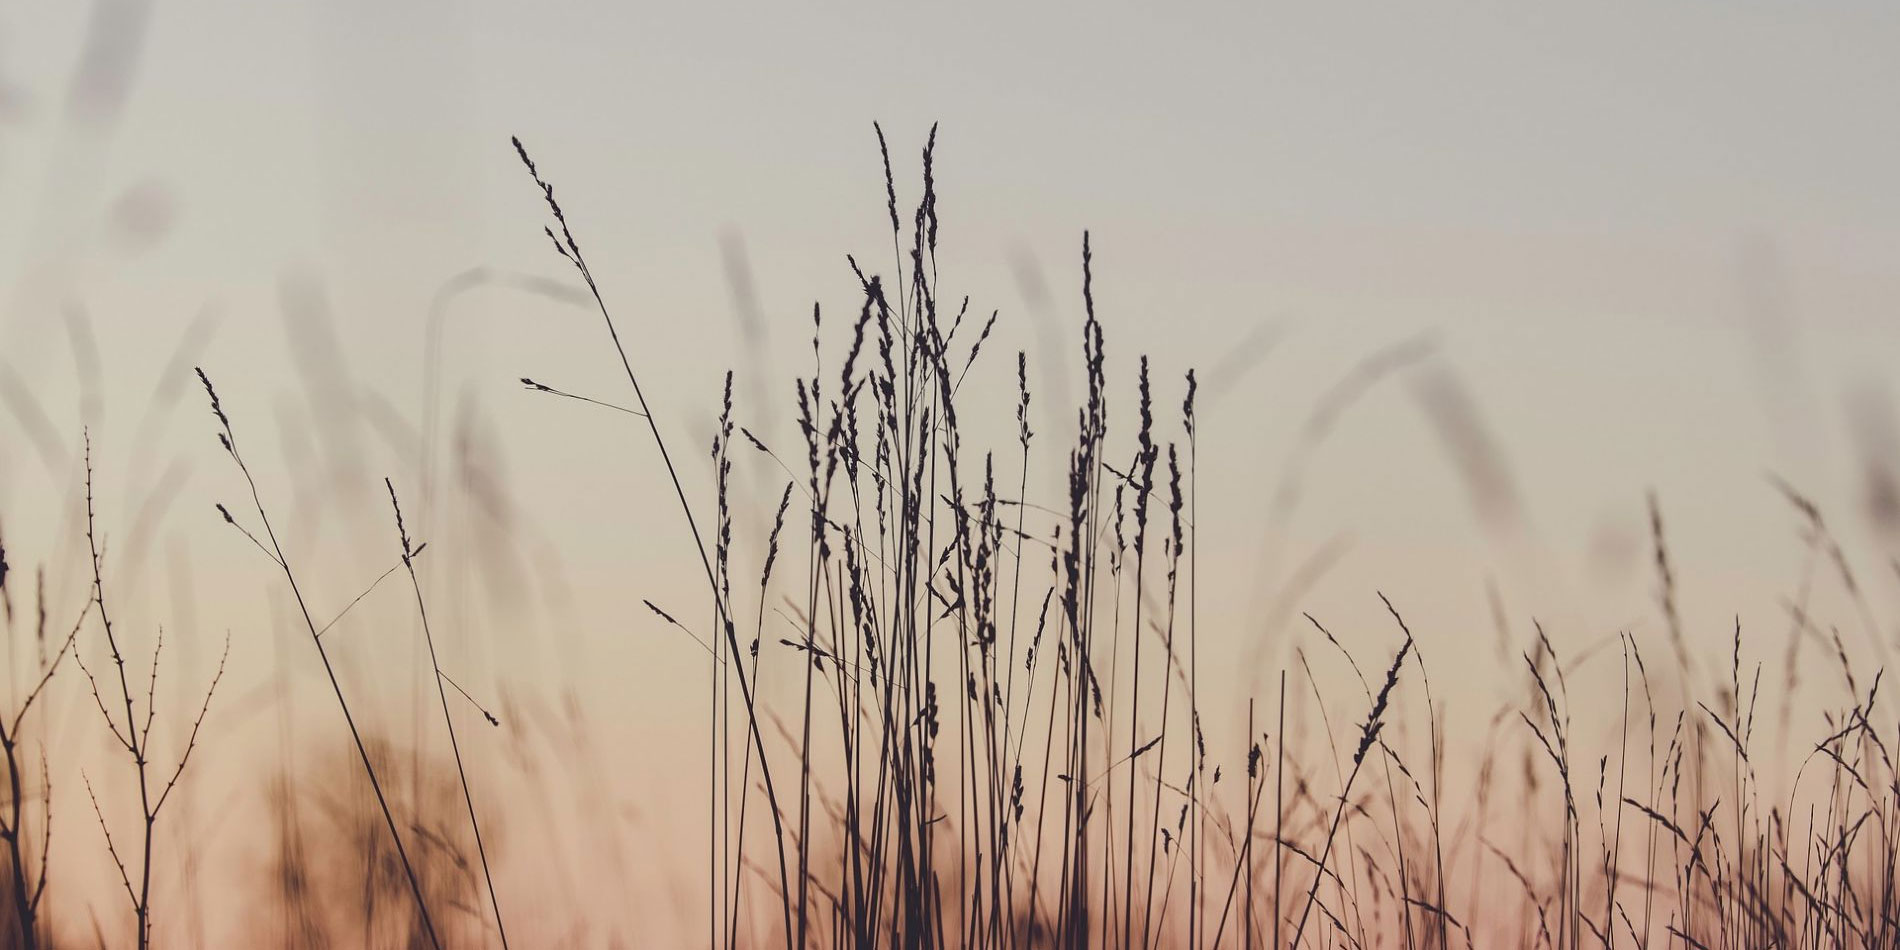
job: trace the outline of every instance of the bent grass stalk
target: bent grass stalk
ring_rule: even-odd
[[[220,426],[219,439],[221,445],[237,467],[245,483],[268,544],[268,549],[221,504],[217,507],[226,522],[238,528],[274,562],[284,575],[339,706],[409,886],[425,936],[434,950],[441,950],[442,944],[417,875],[369,752],[307,603],[306,598],[268,516],[256,481],[240,451],[233,427],[207,374],[199,367],[197,374]]]
[[[400,548],[402,565],[410,577],[418,616],[428,650],[434,682],[438,696],[482,871],[498,936],[504,950],[509,946],[485,846],[445,689],[445,683],[454,684],[444,673],[439,661],[423,595],[413,561],[416,550],[406,529],[399,501],[391,480],[385,477],[385,485],[390,497]],[[460,686],[455,686],[456,691],[473,703]]]
[[[617,328],[596,281],[572,233],[564,211],[555,198],[553,186],[544,180],[519,138],[511,140],[519,158],[540,191],[561,232],[558,239],[550,226],[543,229],[556,251],[573,266],[593,297],[649,432],[664,465],[685,518],[716,605],[715,623],[725,631],[729,657],[736,657],[740,653],[732,623],[728,622],[730,607],[723,598],[713,565],[675,466],[622,342]],[[789,873],[786,865],[783,822],[760,727],[752,682],[739,665],[733,664],[747,712],[748,729],[759,757],[761,776],[766,786],[779,854],[781,896],[785,896],[786,939],[790,947],[793,933]]]

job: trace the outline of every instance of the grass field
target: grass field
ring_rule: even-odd
[[[516,142],[526,176],[546,200],[546,238],[597,309],[599,341],[622,372],[619,392],[572,393],[554,381],[522,379],[526,397],[586,402],[631,425],[672,491],[632,500],[680,519],[697,587],[654,595],[635,622],[668,630],[648,648],[696,652],[704,677],[691,685],[708,740],[695,759],[645,765],[692,778],[710,804],[698,854],[661,856],[678,890],[626,892],[624,901],[690,917],[695,941],[716,947],[1551,947],[1900,947],[1900,774],[1891,757],[1900,734],[1878,664],[1855,659],[1892,638],[1873,591],[1900,582],[1900,564],[1852,565],[1819,508],[1790,485],[1778,487],[1800,529],[1806,574],[1774,622],[1736,619],[1725,663],[1697,656],[1680,614],[1665,499],[1649,498],[1653,636],[1615,630],[1566,639],[1500,610],[1495,637],[1515,684],[1479,734],[1448,734],[1447,702],[1472,705],[1461,670],[1436,664],[1393,599],[1380,629],[1332,630],[1312,615],[1291,663],[1255,671],[1257,695],[1210,694],[1205,685],[1237,635],[1204,623],[1197,524],[1223,515],[1200,502],[1202,448],[1225,435],[1198,424],[1196,372],[1117,354],[1097,317],[1090,238],[1081,237],[1083,400],[1060,408],[1067,428],[1042,432],[1035,355],[990,346],[997,315],[940,289],[933,130],[916,203],[901,203],[888,147],[883,154],[891,257],[847,260],[859,293],[843,307],[812,308],[809,370],[783,395],[798,436],[777,444],[756,436],[728,372],[710,445],[680,439],[686,408],[641,387],[641,327],[615,315],[552,180]],[[217,508],[229,544],[250,552],[294,629],[286,655],[334,694],[334,718],[300,737],[324,754],[313,798],[292,774],[262,769],[271,822],[256,835],[272,858],[235,902],[259,945],[414,947],[651,945],[640,935],[587,929],[588,906],[511,894],[507,862],[559,861],[532,829],[553,801],[501,791],[496,771],[572,770],[624,751],[590,745],[585,724],[569,722],[565,762],[530,759],[521,717],[439,663],[431,591],[416,565],[437,551],[411,533],[414,501],[386,480],[388,566],[357,600],[384,585],[404,590],[428,671],[428,755],[402,742],[382,704],[353,690],[331,628],[357,601],[311,593],[287,529],[285,490],[246,454],[274,438],[262,395],[221,388],[218,366],[198,369],[199,415],[234,493]],[[0,570],[15,689],[0,721],[9,785],[0,816],[6,938],[17,946],[191,946],[192,842],[166,820],[191,788],[220,707],[251,686],[223,679],[230,640],[183,663],[155,625],[122,615],[88,454],[79,534],[90,568],[82,599],[52,597],[31,564]],[[139,804],[81,811],[46,778],[69,746],[39,738],[47,689],[83,696],[88,726],[113,751],[109,774],[87,773]],[[766,474],[770,528],[752,538],[737,526],[735,466]],[[98,882],[51,874],[52,853],[92,851]],[[90,919],[52,912],[52,888],[97,894]],[[1823,586],[1843,592],[1844,619],[1814,616],[1809,594]],[[1621,690],[1570,690],[1580,673]]]

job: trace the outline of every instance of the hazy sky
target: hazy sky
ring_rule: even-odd
[[[117,3],[16,7],[4,23],[7,344],[11,363],[67,406],[60,311],[84,302],[114,373],[143,381],[193,317],[217,315],[209,360],[265,397],[283,360],[283,286],[324,289],[353,373],[418,418],[423,314],[443,283],[471,266],[562,277],[506,138],[522,134],[558,182],[614,300],[636,321],[659,391],[704,406],[719,369],[740,359],[727,264],[739,247],[776,345],[800,337],[811,300],[850,306],[844,252],[880,263],[882,200],[871,120],[884,122],[913,195],[917,150],[930,121],[943,122],[938,164],[950,290],[1002,311],[1001,342],[1036,348],[1022,270],[1039,273],[1062,329],[1076,319],[1079,232],[1092,228],[1113,353],[1152,352],[1168,373],[1216,363],[1237,341],[1277,332],[1274,354],[1228,396],[1232,468],[1278,467],[1305,412],[1361,356],[1427,331],[1508,454],[1533,524],[1564,553],[1635,518],[1642,490],[1653,484],[1699,528],[1727,532],[1744,516],[1784,527],[1757,475],[1771,468],[1845,504],[1859,491],[1844,402],[1893,403],[1885,380],[1900,346],[1900,195],[1897,191],[1900,14],[1884,4],[1595,4],[1530,12],[1510,3],[1403,9],[1349,5],[924,9],[459,3]],[[1329,452],[1318,521],[1349,520],[1364,540],[1430,544],[1469,519],[1418,415],[1398,396],[1372,400]],[[495,290],[455,304],[443,392],[475,390],[507,419],[532,425],[508,383],[522,372],[612,386],[585,315]],[[129,205],[171,226],[154,247],[111,238],[102,219]],[[75,79],[86,49],[124,84]],[[1711,557],[1747,558],[1730,543],[1712,543]]]
[[[1792,519],[1762,476],[1780,472],[1826,502],[1854,551],[1866,557],[1900,544],[1865,502],[1900,462],[1893,378],[1900,336],[1900,8],[1884,3],[894,5],[377,2],[270,3],[13,3],[0,21],[0,381],[35,393],[66,454],[89,417],[120,464],[167,356],[186,338],[261,442],[294,456],[302,427],[323,431],[325,397],[392,444],[425,420],[424,343],[432,299],[469,268],[569,280],[539,231],[543,213],[507,142],[521,134],[554,181],[676,433],[698,446],[707,432],[719,371],[746,362],[730,274],[745,271],[767,321],[765,394],[802,366],[814,299],[841,316],[855,304],[845,252],[881,269],[890,261],[874,119],[890,134],[902,203],[916,198],[917,150],[936,121],[945,293],[1000,312],[992,385],[1013,387],[1008,352],[1028,348],[1051,407],[1079,318],[1080,232],[1091,229],[1113,373],[1152,353],[1173,406],[1180,372],[1275,342],[1207,408],[1206,491],[1235,515],[1205,526],[1238,650],[1272,585],[1331,538],[1352,546],[1311,603],[1373,623],[1376,586],[1414,604],[1450,651],[1486,616],[1484,581],[1501,576],[1513,614],[1567,617],[1593,638],[1622,624],[1651,625],[1643,493],[1659,490],[1702,637],[1718,645],[1737,610],[1770,626],[1800,557]],[[618,390],[593,316],[542,296],[485,285],[449,305],[437,407],[505,459],[526,562],[557,563],[572,587],[571,634],[620,663],[630,603],[683,577],[677,512],[628,496],[661,484],[641,443],[600,435],[613,421],[520,392],[519,375],[609,396]],[[182,467],[169,520],[216,584],[257,584],[256,567],[200,514],[233,489],[190,395],[149,452]],[[1268,531],[1266,505],[1315,403],[1365,356],[1423,335],[1432,354],[1364,396],[1309,458],[1297,515]],[[336,556],[386,548],[375,479],[421,480],[425,462],[362,434],[361,471],[332,471]],[[10,405],[0,416],[0,512],[22,523],[71,481]],[[1477,508],[1423,406],[1474,405],[1477,437],[1494,445],[1520,519]],[[107,377],[102,409],[85,416],[71,328],[90,325]],[[668,692],[631,699],[663,742]],[[791,433],[782,409],[740,406],[760,431]],[[690,649],[651,668],[654,683],[693,668]],[[286,339],[307,354],[336,348],[295,374]],[[207,613],[254,616],[262,601]]]

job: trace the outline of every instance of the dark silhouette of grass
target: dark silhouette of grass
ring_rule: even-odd
[[[1133,353],[1131,373],[1111,372],[1094,239],[1081,237],[1081,392],[1036,392],[1027,351],[1015,354],[1014,425],[979,417],[999,316],[941,289],[935,128],[919,154],[922,192],[903,216],[889,142],[877,127],[893,258],[884,269],[847,257],[858,292],[845,308],[812,308],[812,354],[787,395],[799,442],[768,445],[725,374],[709,446],[711,486],[694,489],[666,436],[678,412],[635,374],[638,327],[614,316],[549,181],[517,140],[513,145],[553,219],[544,232],[595,305],[632,398],[585,395],[523,377],[527,392],[639,429],[658,456],[708,586],[644,599],[669,648],[705,652],[708,690],[687,714],[706,715],[704,856],[663,855],[668,880],[705,882],[705,904],[686,909],[711,947],[1231,948],[1811,948],[1900,946],[1900,783],[1880,669],[1856,664],[1859,643],[1813,615],[1811,593],[1831,572],[1865,637],[1883,637],[1871,576],[1857,577],[1816,503],[1780,482],[1808,556],[1769,690],[1784,690],[1773,741],[1755,735],[1763,675],[1749,624],[1725,628],[1725,656],[1699,657],[1659,493],[1647,498],[1658,632],[1613,631],[1581,647],[1495,608],[1512,689],[1477,737],[1448,731],[1445,709],[1477,703],[1461,676],[1448,697],[1427,671],[1428,632],[1379,594],[1391,625],[1337,636],[1313,616],[1271,694],[1233,698],[1232,717],[1210,716],[1202,667],[1223,662],[1200,612],[1199,518],[1226,515],[1198,493],[1202,439],[1233,437],[1196,404],[1201,382]],[[399,569],[408,575],[451,754],[441,763],[396,743],[341,687],[328,624],[317,625],[218,395],[200,371],[224,447],[250,493],[256,522],[218,510],[284,578],[351,734],[310,780],[265,776],[273,833],[249,924],[258,943],[297,946],[508,946],[504,901],[518,941],[592,945],[579,923],[557,940],[549,918],[585,919],[597,906],[552,907],[512,893],[495,821],[548,821],[557,808],[545,797],[478,812],[473,789],[491,755],[530,770],[516,703],[504,690],[496,718],[444,669],[408,522],[386,479],[401,559],[349,601],[339,619]],[[85,490],[89,593],[64,641],[52,639],[45,585],[36,594],[30,687],[0,720],[8,798],[0,807],[6,945],[62,946],[80,923],[46,919],[53,754],[28,717],[96,615],[117,678],[87,683],[143,804],[143,837],[133,862],[106,836],[141,947],[172,935],[152,925],[159,814],[193,754],[223,662],[169,772],[151,761],[158,642],[141,701],[93,512],[89,454]],[[1432,377],[1420,397],[1485,517],[1514,525],[1517,490],[1467,394]],[[1365,390],[1428,356],[1429,340],[1376,354],[1317,400],[1286,473],[1260,493],[1275,521],[1291,512],[1307,456]],[[769,532],[754,540],[736,529],[734,471],[754,464],[779,495]],[[452,689],[510,740],[498,754],[457,728]],[[1571,692],[1579,672],[1615,663],[1621,694]],[[1234,642],[1241,682],[1267,683],[1266,649]],[[13,654],[17,579],[0,547],[0,596]],[[1798,700],[1826,724],[1819,742],[1792,740]],[[1059,435],[1031,432],[1032,403],[1074,423]],[[578,774],[598,748],[578,740],[557,750]],[[668,897],[628,892],[639,914],[660,914]],[[1820,648],[1829,668],[1798,667],[1803,644]],[[29,754],[42,749],[37,809]],[[552,861],[550,835],[523,860]],[[586,827],[610,839],[605,808]]]
[[[850,261],[864,294],[835,383],[822,374],[823,333],[814,338],[815,371],[793,390],[806,459],[802,476],[748,430],[747,441],[802,485],[809,507],[805,573],[791,636],[777,639],[800,668],[795,724],[778,750],[764,743],[759,695],[745,688],[746,768],[790,755],[798,767],[795,879],[771,891],[787,946],[1055,946],[1374,945],[1382,932],[1409,947],[1443,947],[1495,937],[1497,925],[1457,906],[1451,876],[1461,853],[1481,862],[1480,829],[1443,827],[1444,747],[1420,647],[1396,609],[1386,606],[1405,634],[1360,723],[1336,794],[1322,794],[1288,749],[1285,699],[1272,736],[1249,733],[1241,813],[1219,808],[1207,769],[1197,677],[1193,374],[1183,405],[1187,486],[1177,445],[1167,445],[1169,531],[1157,539],[1150,526],[1160,454],[1147,358],[1140,359],[1132,463],[1112,464],[1104,335],[1096,317],[1091,246],[1083,240],[1083,357],[1088,380],[1069,457],[1068,506],[1044,532],[1029,527],[1029,447],[1027,357],[1018,355],[1018,497],[996,496],[996,455],[983,453],[978,491],[957,397],[991,325],[962,354],[952,350],[969,305],[963,300],[946,330],[939,311],[934,135],[923,151],[924,185],[907,236],[899,214],[888,143],[878,129],[897,277],[889,282]],[[1609,793],[1609,755],[1597,761],[1596,820],[1601,870],[1587,873],[1583,786],[1562,665],[1541,629],[1526,656],[1532,702],[1516,719],[1555,772],[1562,796],[1554,880],[1493,848],[1535,907],[1517,919],[1528,941],[1566,947],[1668,939],[1733,948],[1814,931],[1789,920],[1773,894],[1800,891],[1767,861],[1785,819],[1739,808],[1724,831],[1714,820],[1720,801],[1682,794],[1685,753],[1694,751],[1697,790],[1710,770],[1706,730],[1676,737],[1657,760],[1655,703],[1633,639],[1621,639],[1642,675],[1649,711],[1651,804],[1634,805],[1650,819],[1693,810],[1697,834],[1676,833],[1674,912],[1638,929],[1621,897],[1627,752],[1617,753],[1615,794]],[[722,823],[711,834],[715,945],[745,945],[748,785],[741,781],[739,833]],[[729,627],[727,479],[733,410],[729,377],[714,450],[719,533],[708,567],[716,623]],[[1739,639],[1724,714],[1702,707],[1728,748],[1736,801],[1752,789],[1747,753],[1753,713],[1742,719]],[[1413,769],[1389,731],[1406,720],[1398,696],[1414,665],[1424,692],[1427,767]],[[1651,500],[1663,612],[1686,686],[1691,673],[1658,504]],[[1268,781],[1274,786],[1270,886],[1259,886],[1255,840]],[[1178,846],[1191,850],[1187,906],[1167,927]],[[1460,437],[1445,444],[1483,473],[1498,469],[1489,443]],[[1209,812],[1227,836],[1228,870],[1209,872]],[[722,747],[713,748],[712,793],[726,803],[733,793]],[[829,813],[838,851],[821,860],[814,806]],[[1183,664],[1174,635],[1185,564],[1188,656]],[[766,637],[759,631],[740,682],[757,683]],[[566,230],[554,245],[599,293]],[[1829,887],[1851,893],[1866,873],[1841,863]],[[1882,920],[1858,899],[1819,907],[1863,914],[1863,930]],[[1358,778],[1375,755],[1386,787],[1362,793]],[[1388,840],[1392,864],[1354,840],[1355,830]],[[1158,600],[1148,558],[1158,541],[1167,564]],[[1041,600],[1035,637],[1019,637],[1023,607]],[[823,702],[835,703],[836,735],[813,729]],[[1858,841],[1842,825],[1829,860],[1846,858]],[[1170,755],[1169,732],[1189,728],[1191,755]],[[1626,674],[1619,728],[1628,747],[1631,683]],[[1663,886],[1646,870],[1637,883],[1648,907]],[[1057,675],[1036,678],[1052,632]],[[1024,590],[1026,563],[1049,579],[1044,591]],[[1225,892],[1210,934],[1204,899]],[[1033,732],[1051,754],[1036,775]],[[1048,690],[1047,715],[1032,715],[1038,686]],[[731,673],[712,647],[716,682]],[[1060,832],[1055,855],[1042,846],[1049,830]],[[731,711],[714,693],[714,724]],[[642,398],[637,413],[654,426],[653,407]],[[692,506],[669,462],[679,502]],[[770,813],[783,810],[767,784]],[[1493,784],[1487,755],[1480,785]]]
[[[434,636],[429,624],[426,606],[414,565],[417,548],[413,544],[403,520],[401,507],[392,481],[386,478],[385,486],[388,491],[400,545],[402,564],[411,581],[417,609],[429,655],[431,667],[455,766],[493,914],[498,938],[505,950],[508,944],[500,907],[480,827],[449,704],[446,687],[454,683],[442,670],[436,651]],[[453,687],[473,705],[474,700],[458,686]],[[494,718],[484,709],[482,714],[493,723]]]
[[[952,350],[969,305],[963,300],[946,327],[939,308],[934,133],[922,153],[923,191],[905,234],[886,139],[878,128],[896,272],[889,282],[849,260],[864,295],[836,381],[824,375],[821,310],[814,308],[814,371],[793,389],[806,460],[802,475],[747,430],[749,443],[797,481],[809,506],[806,566],[790,636],[777,639],[800,670],[792,729],[764,711],[754,689],[770,638],[760,630],[744,665],[715,662],[714,725],[733,712],[716,689],[736,668],[744,688],[745,774],[781,755],[797,760],[796,870],[770,891],[787,946],[1082,946],[1375,945],[1383,933],[1409,947],[1443,947],[1497,937],[1496,921],[1459,908],[1451,878],[1461,854],[1478,863],[1493,762],[1485,756],[1475,824],[1446,830],[1441,795],[1447,763],[1421,649],[1395,607],[1385,604],[1405,635],[1358,725],[1336,793],[1322,793],[1289,750],[1284,697],[1272,736],[1247,731],[1247,784],[1238,814],[1217,804],[1218,765],[1209,777],[1197,677],[1193,374],[1183,404],[1185,480],[1178,445],[1166,446],[1169,530],[1157,538],[1150,524],[1161,454],[1147,358],[1140,359],[1131,464],[1111,463],[1106,357],[1087,236],[1083,245],[1083,357],[1088,379],[1068,468],[1066,512],[1030,503],[1027,359],[1019,354],[1017,498],[998,497],[995,453],[973,463],[957,399],[992,323],[962,353]],[[1562,806],[1551,881],[1541,863],[1493,849],[1533,905],[1516,919],[1527,941],[1566,947],[1675,939],[1733,948],[1814,933],[1811,921],[1790,921],[1774,894],[1801,891],[1765,858],[1786,847],[1784,818],[1738,809],[1724,831],[1700,788],[1712,775],[1702,718],[1657,758],[1655,703],[1633,639],[1627,639],[1620,731],[1628,747],[1632,659],[1643,676],[1651,733],[1650,805],[1626,796],[1627,751],[1617,753],[1615,793],[1609,792],[1609,755],[1597,760],[1596,826],[1602,861],[1585,860],[1585,784],[1569,718],[1565,670],[1541,628],[1526,655],[1532,701],[1516,719],[1556,774]],[[741,780],[737,836],[717,803],[711,842],[713,944],[746,946],[748,842],[743,818],[752,790]],[[719,528],[707,566],[716,623],[730,630],[728,478],[733,409],[729,376],[713,451]],[[1729,714],[1701,706],[1729,750],[1735,801],[1752,792],[1747,753],[1753,712],[1742,718],[1739,638],[1727,690]],[[1685,687],[1692,675],[1658,503],[1651,500],[1661,603]],[[1425,767],[1414,770],[1390,730],[1407,722],[1398,697],[1414,665],[1424,691]],[[1664,841],[1649,833],[1642,878],[1626,881],[1622,801],[1679,830]],[[1678,873],[1668,920],[1651,919],[1653,857],[1673,840]],[[1845,862],[1858,841],[1842,824],[1828,856],[1833,892],[1851,894],[1868,873]],[[1270,886],[1259,886],[1255,845],[1268,781],[1274,786]],[[1488,442],[1460,437],[1445,445],[1487,474],[1499,466]],[[1168,925],[1178,847],[1190,849],[1187,907]],[[1814,904],[1876,929],[1884,912],[1856,900]],[[715,744],[710,774],[715,798],[730,804],[729,751]],[[554,245],[599,293],[553,202],[562,230]],[[1209,817],[1227,838],[1227,869],[1209,870]],[[817,851],[818,810],[830,815],[836,853]],[[1640,930],[1619,894],[1633,885],[1645,894]],[[1385,788],[1362,792],[1359,777],[1375,755]],[[1019,637],[1023,608],[1041,601],[1034,637]],[[1170,755],[1169,733],[1189,728],[1191,755]],[[1177,606],[1186,607],[1186,663],[1175,640]],[[1152,544],[1163,544],[1166,570],[1158,581],[1148,565]],[[1685,753],[1694,753],[1695,790],[1682,799]],[[838,724],[832,737],[814,728],[827,702]],[[1053,639],[1056,675],[1035,677]],[[1355,839],[1368,834],[1388,841],[1385,857]],[[763,717],[784,737],[778,749],[764,742]],[[691,519],[691,502],[668,461],[676,495]],[[767,807],[775,819],[787,808],[767,784]],[[1226,894],[1209,929],[1207,893]],[[1029,527],[1031,511],[1055,516],[1046,530]],[[1693,811],[1693,836],[1667,815]],[[1843,776],[1863,765],[1833,751]],[[659,431],[644,396],[636,412]],[[1526,759],[1528,792],[1543,783]],[[1047,740],[1037,775],[1035,732]],[[759,592],[762,629],[770,568]]]
[[[0,821],[0,841],[6,848],[5,874],[12,918],[8,933],[15,946],[35,950],[42,944],[39,911],[48,879],[47,864],[50,857],[52,828],[51,787],[43,748],[40,757],[40,811],[41,835],[35,858],[28,824],[29,780],[22,760],[26,716],[40,699],[92,614],[96,603],[91,590],[73,625],[50,660],[45,656],[49,616],[43,572],[36,574],[34,642],[38,645],[38,677],[19,704],[0,720],[0,753],[4,754],[7,771],[7,809]],[[4,610],[9,655],[15,655],[15,599],[9,584],[4,542],[0,539],[0,604]]]
[[[224,520],[241,532],[281,570],[291,591],[341,710],[414,898],[417,913],[429,943],[438,950],[442,947],[420,883],[372,761],[362,733],[359,729],[288,558],[272,527],[255,479],[240,453],[234,430],[208,375],[200,368],[197,372],[220,428],[219,438],[222,448],[238,468],[248,490],[268,547],[247,529],[221,504],[217,507]]]
[[[86,677],[96,706],[113,740],[129,757],[136,780],[140,807],[140,846],[136,866],[137,884],[113,839],[110,826],[88,779],[84,782],[106,844],[135,917],[135,941],[140,950],[150,946],[154,857],[158,819],[196,750],[198,735],[224,672],[229,653],[228,636],[218,665],[177,762],[161,786],[152,772],[152,736],[157,713],[157,687],[163,642],[162,627],[155,635],[144,699],[145,711],[140,717],[119,634],[114,631],[104,577],[104,555],[95,522],[91,444],[89,434],[84,441],[85,489],[85,528],[92,583],[91,605],[97,615],[116,674],[118,697],[125,709],[123,722],[118,721],[108,707],[109,701],[83,660],[83,653],[74,653],[75,661]]]

